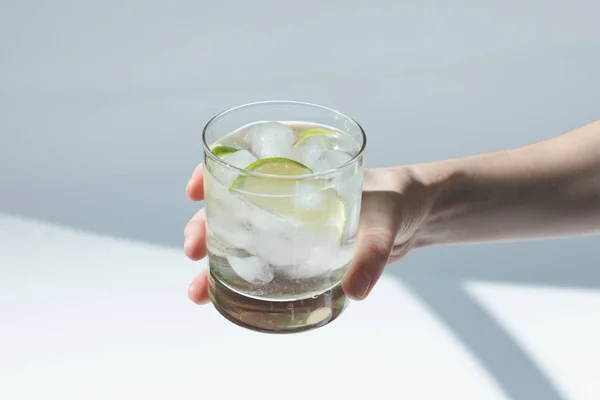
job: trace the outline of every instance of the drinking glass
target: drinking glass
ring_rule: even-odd
[[[341,286],[341,280],[353,257],[361,202],[364,151],[366,143],[365,133],[356,121],[338,111],[319,105],[294,101],[263,101],[239,106],[218,114],[209,121],[202,132],[205,157],[204,186],[209,266],[209,292],[212,303],[223,316],[241,326],[258,331],[276,333],[299,332],[323,326],[338,317],[348,303]]]

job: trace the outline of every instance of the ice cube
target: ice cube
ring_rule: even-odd
[[[251,140],[251,149],[253,154],[260,159],[276,157],[288,157],[293,145],[297,138],[296,132],[290,127],[284,124],[276,122],[265,122],[254,125],[249,128],[249,136]]]
[[[229,191],[229,187],[223,184],[212,177],[212,174],[207,171],[205,173],[205,199],[209,210],[216,210],[215,212],[227,213],[226,218],[233,218],[238,219],[242,222],[246,221],[247,217],[250,212],[248,211],[249,205],[236,190]]]
[[[330,140],[330,144],[328,149],[353,155],[357,154],[360,149],[358,142],[353,138],[346,135],[333,136]]]
[[[225,162],[238,168],[244,169],[257,160],[258,159],[247,150],[239,150],[226,157]]]
[[[227,260],[234,271],[239,277],[248,282],[253,284],[264,283],[268,283],[272,281],[274,276],[272,271],[267,262],[259,257],[255,256],[241,257],[237,256],[237,252],[228,250],[227,255]]]
[[[249,223],[249,225],[257,229],[266,230],[274,230],[280,232],[286,232],[295,229],[295,225],[293,221],[287,220],[277,215],[271,213],[261,208],[251,204],[249,204],[246,215],[246,219]]]
[[[336,189],[340,195],[344,198],[347,203],[352,201],[352,204],[355,204],[357,199],[359,199],[362,194],[362,176],[361,171],[357,171],[354,175],[350,176],[343,176],[333,180],[336,185]]]
[[[319,156],[319,158],[314,162],[312,167],[313,171],[318,172],[323,172],[338,168],[344,164],[352,159],[352,156],[346,153],[339,151],[331,150],[327,150]]]
[[[226,245],[217,239],[212,231],[211,231],[209,226],[207,224],[206,237],[206,242],[208,251],[210,256],[215,255],[219,257],[225,257]]]
[[[329,147],[329,138],[319,135],[305,138],[298,142],[297,146],[294,146],[291,152],[291,158],[305,165],[314,170],[314,165],[322,155]]]
[[[353,258],[355,250],[355,242],[351,241],[343,244],[340,248],[337,254],[332,263],[332,271],[341,268],[348,266],[351,262]]]
[[[322,187],[316,184],[312,181],[298,181],[296,185],[296,190],[297,194],[292,198],[293,206],[303,210],[311,210],[322,206],[325,194],[324,195]]]
[[[315,246],[310,252],[309,258],[304,263],[294,266],[285,273],[292,279],[306,279],[329,275],[338,269],[347,267],[351,263],[354,252],[354,242],[345,244],[341,247],[337,244],[321,245]]]
[[[305,233],[297,230],[287,231],[283,231],[272,229],[263,229],[253,226],[252,232],[253,234],[253,245],[257,255],[261,256],[270,264],[276,266],[289,266],[304,262],[308,257],[308,252],[313,242],[309,236]]]
[[[236,134],[229,135],[226,137],[231,139],[230,140],[231,146],[236,148],[241,149],[249,150],[251,141],[249,140],[251,139],[249,134],[246,130]]]
[[[223,161],[228,164],[241,169],[244,169],[256,161],[258,160],[253,154],[246,150],[238,150],[238,151],[227,156]],[[213,176],[225,186],[230,187],[240,174],[237,170],[221,166],[213,172]]]
[[[250,231],[242,218],[232,214],[230,210],[221,204],[212,202],[206,206],[206,213],[207,221],[211,231],[217,239],[228,247],[239,248],[248,250],[252,250],[252,237]]]
[[[210,203],[215,202],[222,202],[232,194],[229,191],[229,186],[222,183],[213,177],[214,172],[205,170],[204,175],[204,190],[205,200]]]
[[[288,276],[293,279],[305,279],[312,278],[326,274],[338,268],[335,259],[338,257],[339,247],[336,243],[326,243],[314,244],[308,253],[308,258],[304,262],[296,264],[286,272]]]

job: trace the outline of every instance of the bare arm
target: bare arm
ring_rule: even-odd
[[[414,174],[432,187],[438,188],[428,216],[417,234],[415,243],[417,247],[436,244],[519,239],[585,234],[600,231],[600,120],[553,139],[513,150],[413,166]]]

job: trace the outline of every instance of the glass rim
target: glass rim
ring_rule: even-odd
[[[356,120],[337,110],[328,107],[313,103],[289,100],[266,100],[247,103],[230,108],[220,112],[211,118],[206,124],[202,132],[202,141],[205,155],[215,162],[225,167],[239,172],[245,175],[268,179],[289,180],[294,180],[311,178],[329,175],[346,168],[356,163],[362,156],[366,147],[367,138],[363,128]],[[228,163],[224,160],[216,156],[211,150],[209,145],[206,140],[206,134],[209,127],[223,117],[235,111],[249,107],[270,104],[282,104],[312,107],[326,111],[331,112],[349,120],[359,128],[362,141],[359,151],[349,160],[343,164],[335,168],[326,171],[295,175],[283,175],[267,174],[236,167]]]

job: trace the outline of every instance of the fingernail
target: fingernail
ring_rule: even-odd
[[[350,295],[359,300],[365,298],[372,282],[373,277],[368,271],[363,269],[358,271],[354,276],[353,283],[353,292],[355,292]]]

